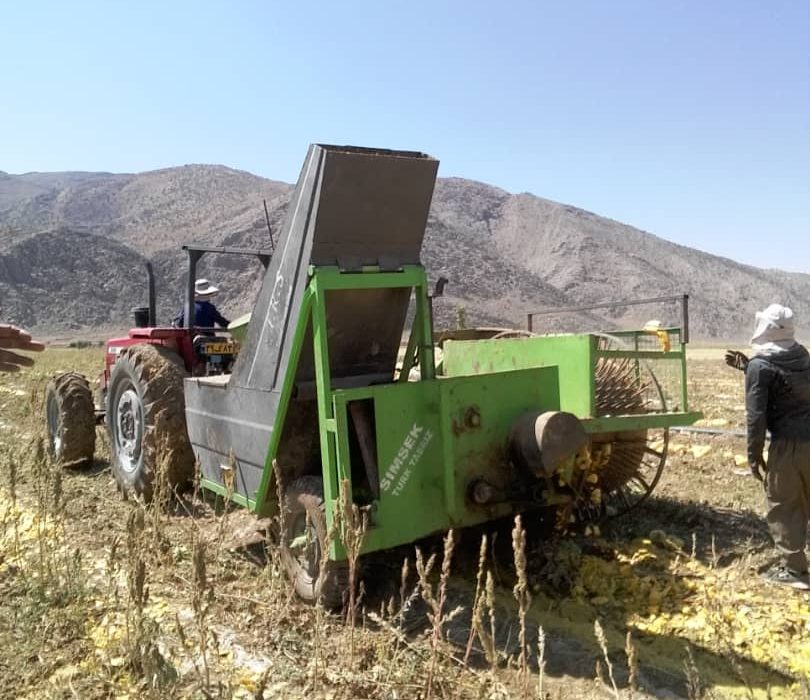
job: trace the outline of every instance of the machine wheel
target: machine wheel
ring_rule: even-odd
[[[603,481],[603,499],[599,512],[590,512],[582,518],[589,519],[621,516],[636,508],[652,494],[663,472],[666,463],[669,438],[669,429],[654,430],[619,433],[611,436],[604,434],[593,436],[594,442],[611,442],[612,453],[608,467],[609,472]]]
[[[580,513],[583,519],[621,516],[635,508],[648,498],[659,481],[666,463],[670,430],[663,428],[646,430],[598,434],[592,436],[594,445],[610,444],[611,454],[602,474],[601,483],[603,494],[601,508]],[[652,401],[660,411],[667,411],[666,399],[660,383],[649,363],[645,363],[642,373],[628,371],[629,363],[611,360],[597,366],[597,408],[601,415],[612,413],[644,413],[648,401]],[[629,349],[621,340],[608,334],[600,334],[600,349]]]
[[[48,382],[45,392],[45,413],[48,436],[48,451],[55,461],[66,467],[83,466],[92,463],[95,447],[95,410],[91,390],[87,379],[81,374],[70,372],[55,376]]]
[[[111,468],[119,487],[125,495],[133,494],[150,501],[158,477],[165,478],[170,489],[186,485],[193,475],[193,455],[186,428],[183,381],[186,374],[181,358],[173,351],[159,346],[143,344],[130,347],[121,353],[112,370],[107,393],[106,420],[109,435]]]
[[[282,561],[298,596],[307,603],[315,603],[320,599],[326,609],[335,610],[342,608],[349,589],[349,568],[347,562],[326,561],[325,571],[321,569],[322,553],[328,545],[327,530],[322,478],[313,476],[305,476],[297,479],[287,488],[284,498],[284,515],[280,549]]]

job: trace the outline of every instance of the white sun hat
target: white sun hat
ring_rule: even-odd
[[[756,324],[751,343],[757,345],[768,343],[793,341],[795,332],[794,325],[794,314],[790,308],[777,304],[771,304],[765,310],[756,312]]]
[[[195,296],[202,297],[213,296],[219,292],[219,288],[210,284],[209,279],[201,278],[195,281]]]

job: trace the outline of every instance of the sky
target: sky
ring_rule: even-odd
[[[425,151],[441,159],[440,176],[464,177],[578,206],[680,243],[750,264],[810,273],[810,2],[806,0],[624,0],[514,1],[277,1],[67,2],[5,2],[0,11],[0,170],[11,172],[74,170],[134,172],[189,163],[218,163],[293,183],[311,141]]]

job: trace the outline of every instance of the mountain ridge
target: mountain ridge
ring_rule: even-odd
[[[0,171],[0,317],[44,333],[81,332],[100,327],[127,327],[130,308],[144,302],[143,262],[151,258],[158,276],[160,320],[165,323],[181,304],[185,270],[181,242],[266,248],[269,242],[262,201],[267,200],[272,230],[279,234],[293,185],[217,164],[191,164],[138,173],[77,172],[8,174]],[[421,257],[432,280],[444,275],[451,280],[445,297],[435,301],[437,325],[455,325],[462,310],[468,324],[525,326],[528,311],[689,292],[694,336],[703,339],[743,339],[748,335],[755,310],[775,301],[792,304],[800,319],[810,316],[810,274],[758,268],[669,241],[654,234],[577,207],[525,193],[515,194],[482,182],[455,177],[437,180]],[[233,315],[249,310],[260,284],[261,270],[254,262],[205,257],[200,272],[218,280],[223,289],[221,307]],[[544,319],[545,330],[610,328],[636,325],[654,317],[666,323],[678,323],[677,307],[671,304]]]

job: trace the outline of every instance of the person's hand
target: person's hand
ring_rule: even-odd
[[[724,359],[727,365],[731,367],[742,371],[746,371],[750,359],[743,353],[739,351],[727,350],[724,355]]]
[[[15,350],[34,352],[44,351],[44,344],[32,340],[28,332],[15,326],[0,323],[0,372],[16,372],[22,367],[27,367],[34,364],[33,359],[10,351]]]
[[[760,458],[753,462],[749,465],[751,472],[755,479],[759,481],[764,483],[767,472],[767,466],[764,460],[760,456]]]

